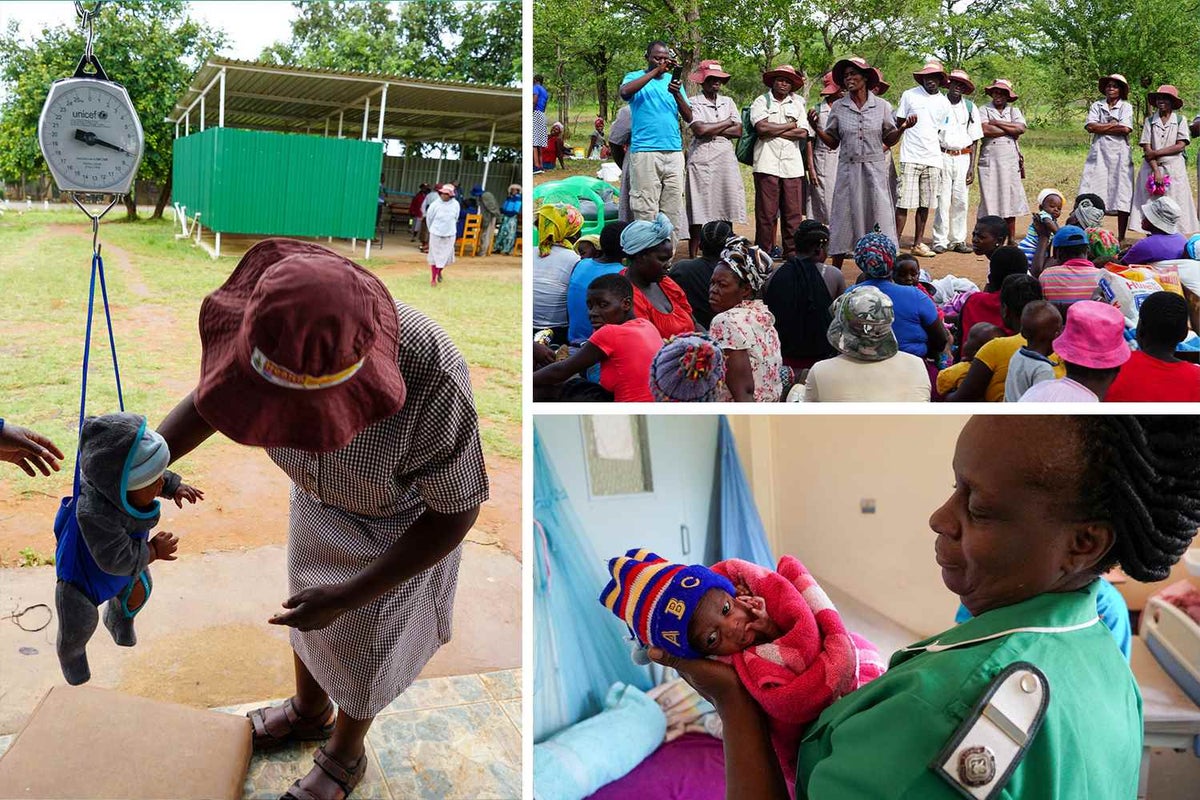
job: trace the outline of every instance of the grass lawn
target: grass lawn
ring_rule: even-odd
[[[63,472],[72,471],[79,400],[80,370],[90,262],[90,225],[77,209],[8,213],[0,217],[0,279],[4,288],[0,321],[0,416],[49,435],[69,456]],[[200,249],[173,239],[175,228],[169,220],[103,223],[100,233],[127,409],[146,415],[155,425],[197,381],[200,357],[197,317],[202,298],[222,283],[237,262],[228,256],[215,261]],[[508,266],[472,266],[469,258],[450,269],[447,282],[435,292],[428,287],[428,269],[418,260],[378,252],[368,263],[384,280],[395,297],[409,303],[439,322],[464,353],[472,369],[485,451],[489,457],[519,458],[521,438],[521,284],[519,260]],[[91,415],[117,409],[111,359],[101,306],[97,297],[87,409]],[[29,479],[13,467],[2,476],[14,494],[45,494],[59,491],[44,481]],[[199,483],[213,462],[204,450],[181,462],[181,470]]]

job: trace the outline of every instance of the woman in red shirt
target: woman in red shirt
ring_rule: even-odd
[[[621,235],[621,248],[630,258],[630,266],[621,273],[628,278],[634,289],[633,309],[636,316],[649,320],[657,329],[663,339],[698,330],[685,291],[666,274],[674,253],[673,225],[661,211],[653,222],[635,221],[626,226]]]
[[[1151,294],[1141,305],[1137,334],[1139,348],[1121,368],[1117,377],[1104,398],[1104,402],[1200,402],[1200,367],[1175,358],[1176,347],[1186,337],[1188,322],[1186,301],[1181,296],[1165,291]]]

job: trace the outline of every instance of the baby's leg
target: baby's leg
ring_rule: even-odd
[[[137,641],[133,617],[143,606],[149,595],[152,584],[148,571],[144,571],[133,579],[127,589],[107,603],[103,622],[110,632],[116,644],[120,646],[129,647],[136,645]]]
[[[91,678],[85,648],[96,628],[99,614],[96,607],[87,596],[73,585],[59,580],[56,589],[56,605],[59,618],[59,626],[57,636],[57,652],[65,679],[72,685],[83,684]]]

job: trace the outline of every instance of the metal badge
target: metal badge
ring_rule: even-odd
[[[976,746],[965,749],[960,755],[958,769],[958,776],[964,785],[975,788],[984,786],[992,782],[996,775],[996,765],[994,753],[985,746]]]

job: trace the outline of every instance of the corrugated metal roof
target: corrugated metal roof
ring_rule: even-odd
[[[179,97],[168,121],[183,121],[190,106],[191,130],[199,130],[200,96],[208,89],[204,104],[205,127],[217,126],[219,111],[219,74],[225,72],[225,126],[251,129],[320,134],[336,135],[341,114],[343,136],[361,138],[364,112],[370,102],[367,138],[374,138],[378,130],[378,116],[383,88],[387,87],[383,138],[412,141],[487,144],[495,122],[495,145],[521,147],[523,93],[519,88],[413,78],[397,75],[283,66],[215,57],[207,61],[193,77],[189,88]]]

